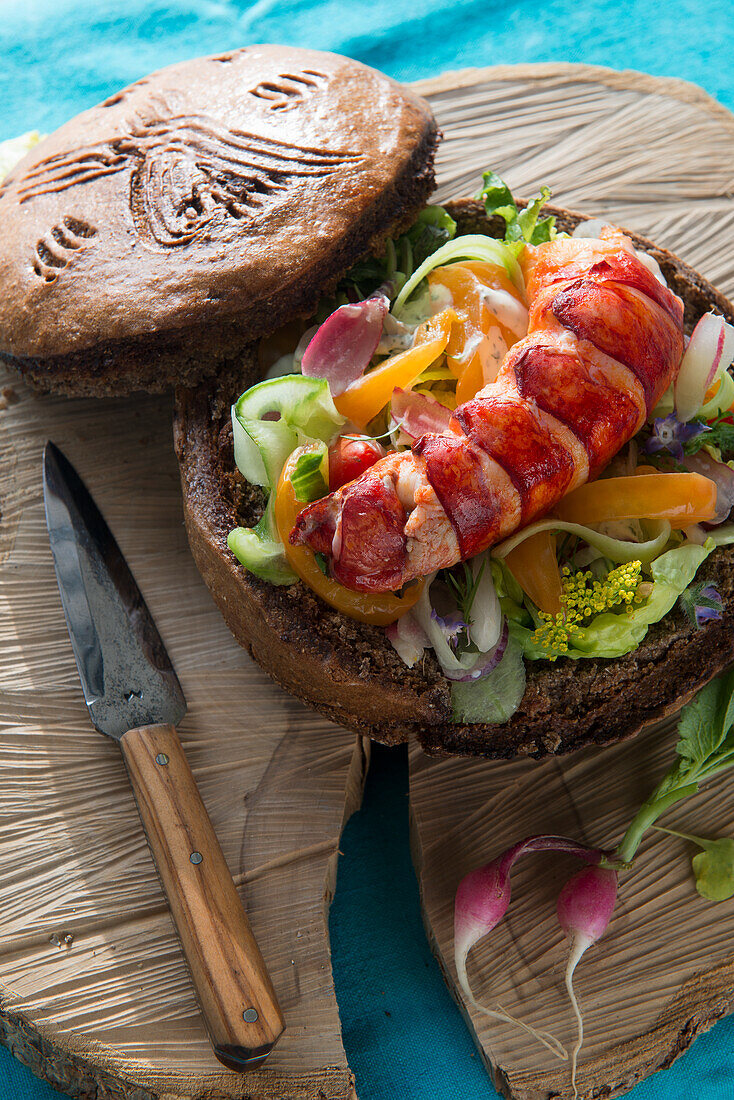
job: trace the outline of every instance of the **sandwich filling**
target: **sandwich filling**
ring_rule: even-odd
[[[649,628],[679,604],[700,627],[722,613],[717,590],[695,581],[700,564],[718,547],[734,542],[734,524],[727,522],[734,499],[734,381],[728,369],[734,356],[734,330],[720,317],[707,313],[686,338],[681,300],[668,288],[656,263],[616,227],[585,221],[571,237],[556,232],[553,217],[539,217],[546,190],[520,213],[503,181],[487,172],[482,193],[488,215],[500,214],[507,224],[504,242],[479,234],[455,236],[455,224],[441,207],[428,207],[404,238],[388,244],[386,256],[354,267],[293,350],[283,350],[282,335],[270,341],[270,378],[246,391],[232,407],[236,464],[246,479],[269,490],[268,505],[258,527],[232,531],[228,545],[245,567],[272,584],[305,583],[332,607],[382,629],[409,668],[431,648],[450,682],[456,721],[508,721],[524,695],[525,661],[618,657],[638,647]]]

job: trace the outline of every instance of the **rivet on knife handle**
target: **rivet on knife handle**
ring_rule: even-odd
[[[228,1067],[241,1072],[263,1060],[286,1027],[271,981],[177,734],[172,725],[153,725],[130,730],[120,741],[144,827],[189,969],[204,1020],[217,1057]]]

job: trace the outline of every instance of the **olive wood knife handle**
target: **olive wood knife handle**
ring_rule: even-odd
[[[141,727],[127,732],[120,741],[147,839],[161,880],[215,1054],[229,1068],[241,1072],[263,1061],[286,1027],[269,975],[174,726],[164,724]]]

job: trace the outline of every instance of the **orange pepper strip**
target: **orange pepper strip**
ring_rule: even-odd
[[[498,329],[508,348],[520,338],[500,323],[485,303],[482,296],[482,286],[503,290],[519,299],[519,293],[506,275],[495,265],[479,262],[460,262],[435,269],[427,277],[432,288],[438,284],[450,292],[452,304],[458,313],[447,348],[447,366],[458,379],[456,391],[457,404],[461,404],[475,396],[478,391],[496,378],[500,365],[487,354],[486,339],[492,328]],[[471,342],[476,343],[476,350],[467,360],[464,356],[466,348]]]
[[[386,625],[395,621],[410,610],[420,597],[425,582],[422,580],[408,587],[402,597],[391,594],[373,594],[353,591],[324,575],[316,561],[314,551],[302,546],[292,546],[288,540],[297,516],[307,505],[296,500],[290,476],[300,448],[286,462],[278,483],[274,508],[276,525],[290,566],[306,585],[331,606],[356,620],[377,625]]]
[[[428,276],[428,281],[431,288],[438,286],[445,288],[451,296],[451,302],[457,313],[446,350],[447,365],[456,378],[460,379],[468,364],[479,358],[476,352],[470,361],[463,357],[468,342],[482,332],[482,305],[479,293],[479,284],[473,275],[461,264],[453,264],[434,269]]]
[[[542,531],[527,538],[506,555],[505,562],[523,591],[531,598],[541,611],[554,615],[562,612],[561,596],[562,592],[561,578],[556,553],[556,537],[552,531]]]
[[[379,366],[363,375],[333,400],[340,413],[360,428],[364,428],[390,400],[395,388],[409,389],[423,372],[441,355],[448,343],[452,324],[457,319],[454,310],[450,308],[442,311],[420,325],[416,331],[413,347],[390,358]]]
[[[716,512],[717,488],[714,482],[700,474],[691,472],[644,474],[604,479],[582,485],[562,499],[554,513],[565,521],[588,525],[609,521],[628,519],[667,519],[674,529],[683,529],[694,524],[711,520]]]
[[[482,363],[479,355],[475,355],[468,364],[460,376],[456,386],[456,396],[457,406],[462,404],[474,397],[484,386],[484,372]]]

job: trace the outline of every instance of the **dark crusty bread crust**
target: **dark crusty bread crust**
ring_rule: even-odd
[[[3,241],[0,250],[0,359],[21,372],[37,389],[73,395],[119,395],[137,390],[160,391],[176,383],[189,385],[241,363],[248,343],[298,315],[310,316],[320,296],[364,253],[395,232],[424,205],[434,186],[433,160],[439,133],[427,102],[379,72],[337,55],[274,46],[255,46],[181,64],[156,72],[75,118],[34,148],[0,186]]]
[[[257,359],[254,345],[246,366],[213,386],[178,390],[174,430],[181,471],[187,531],[196,562],[234,636],[280,684],[341,725],[392,745],[414,735],[428,751],[508,758],[520,754],[539,756],[564,753],[582,746],[617,741],[677,710],[695,691],[734,660],[734,551],[718,550],[701,570],[701,576],[716,584],[725,602],[725,617],[697,631],[678,611],[652,627],[637,651],[615,660],[568,660],[527,662],[527,688],[519,711],[504,725],[452,723],[449,686],[431,654],[412,669],[405,668],[381,629],[358,623],[329,608],[302,584],[281,588],[261,582],[242,568],[226,546],[227,533],[235,526],[254,524],[263,507],[262,493],[245,483],[234,467],[228,409],[232,398],[257,379]],[[734,307],[707,281],[672,254],[631,232],[633,241],[656,258],[672,288],[684,299],[688,331],[712,305],[734,323]],[[462,232],[480,232],[500,236],[503,224],[486,218],[479,203],[466,200],[448,205]],[[584,217],[555,209],[561,229],[572,230]]]

